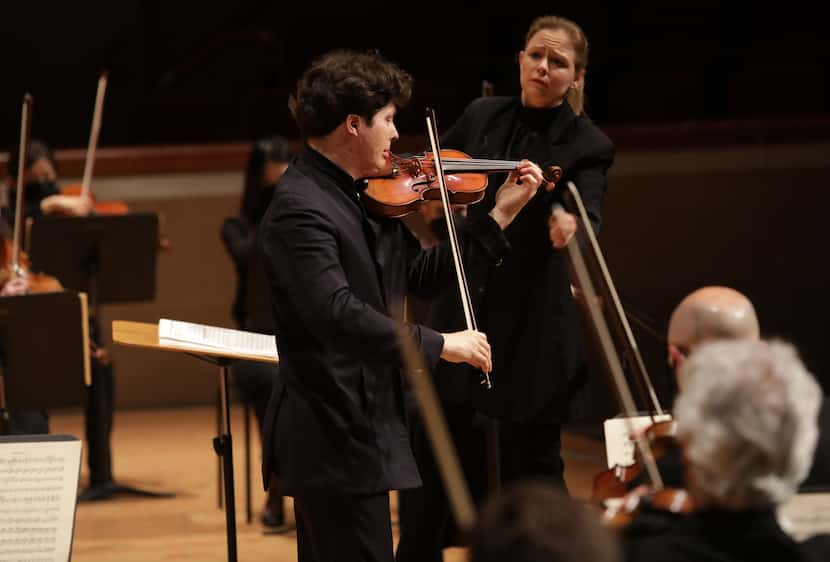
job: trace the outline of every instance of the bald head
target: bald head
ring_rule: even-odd
[[[711,286],[699,289],[686,296],[675,309],[670,320],[668,336],[669,344],[688,351],[706,341],[715,340],[757,340],[760,336],[760,329],[754,308],[748,298],[741,293],[728,287]]]

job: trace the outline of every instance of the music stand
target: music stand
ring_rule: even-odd
[[[84,217],[69,217],[50,215],[27,219],[27,251],[31,261],[31,269],[57,277],[66,288],[88,293],[92,318],[100,318],[100,304],[148,301],[155,299],[156,262],[159,244],[158,217],[157,213],[130,213],[123,215],[92,215]],[[115,483],[112,494],[123,493],[148,497],[172,497],[173,494],[152,492]]]
[[[124,215],[95,215],[84,217],[66,217],[49,215],[27,220],[27,245],[33,271],[39,271],[57,277],[66,288],[88,293],[90,306],[97,318],[99,304],[151,301],[155,298],[156,267],[158,248],[158,215],[154,213],[131,213]]]
[[[112,321],[113,342],[130,346],[181,352],[218,366],[221,409],[221,417],[217,435],[212,442],[216,454],[222,459],[224,484],[228,562],[237,562],[237,548],[232,439],[231,435],[228,378],[228,367],[235,359],[243,359],[273,363],[278,363],[278,358],[226,350],[212,349],[203,346],[184,343],[172,344],[159,340],[158,324],[126,321]]]
[[[247,270],[246,297],[246,315],[244,319],[244,330],[264,334],[274,334],[273,312],[271,308],[270,287],[261,255],[256,246],[250,253]],[[250,524],[253,520],[251,501],[251,477],[250,414],[251,404],[243,398],[244,414],[245,464],[246,523]],[[219,509],[223,507],[223,492],[222,459],[218,458],[218,499]],[[217,427],[221,429],[221,400],[217,400]],[[271,531],[275,534],[283,534],[288,528],[281,527]],[[221,388],[218,393],[221,397]]]
[[[0,408],[4,413],[8,406],[18,409],[43,409],[82,406],[85,401],[85,384],[90,385],[90,365],[86,294],[71,291],[0,297]],[[0,433],[5,433],[4,423],[6,418],[3,414],[0,424]]]

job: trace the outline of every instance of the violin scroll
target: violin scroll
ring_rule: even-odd
[[[563,172],[561,167],[553,165],[551,165],[544,168],[543,173],[543,177],[545,181],[542,187],[549,191],[551,191],[560,180],[562,176]]]

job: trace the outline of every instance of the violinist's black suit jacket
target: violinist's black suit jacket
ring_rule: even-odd
[[[586,116],[576,116],[566,101],[540,131],[523,125],[523,121],[534,122],[533,110],[523,108],[518,98],[487,97],[475,100],[442,139],[442,147],[461,150],[476,158],[499,159],[529,159],[543,167],[557,165],[563,168],[563,176],[553,193],[540,192],[521,212],[505,232],[512,249],[499,268],[481,268],[467,272],[471,291],[476,298],[479,329],[487,334],[493,350],[493,390],[482,390],[476,374],[462,366],[440,362],[436,381],[443,398],[452,403],[473,402],[476,408],[495,417],[517,421],[555,422],[562,419],[568,395],[568,383],[575,372],[580,351],[580,340],[578,312],[571,296],[564,251],[554,251],[549,240],[547,221],[552,201],[560,199],[567,181],[573,181],[578,188],[596,230],[599,226],[606,183],[606,172],[613,162],[614,150],[612,143]],[[457,292],[443,291],[434,304],[431,326],[441,331],[461,328],[463,319]],[[490,178],[484,202],[468,207],[469,218],[475,219],[491,210],[503,175]],[[458,371],[463,369],[469,372],[467,377]]]
[[[445,244],[423,252],[416,239],[398,219],[377,220],[366,216],[359,198],[359,189],[345,172],[308,146],[282,177],[260,226],[260,238],[271,291],[277,344],[280,356],[280,378],[273,392],[263,427],[263,471],[266,484],[272,468],[281,478],[282,491],[287,495],[326,493],[360,495],[420,485],[405,426],[400,359],[394,318],[400,318],[407,289],[423,293],[456,280],[451,256]],[[485,217],[469,227],[461,242],[469,255],[475,255],[488,262],[496,262],[508,248],[503,233],[491,218]],[[443,337],[435,331],[418,325],[409,327],[431,369],[437,362],[443,346]]]

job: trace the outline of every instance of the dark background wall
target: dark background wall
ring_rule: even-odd
[[[388,2],[291,2],[243,0],[223,3],[149,0],[92,1],[82,2],[6,2],[0,15],[0,51],[4,54],[0,95],[0,140],[5,146],[16,140],[21,95],[28,90],[36,99],[33,134],[50,139],[58,147],[85,146],[98,74],[105,67],[110,76],[101,146],[248,140],[275,130],[294,137],[296,131],[286,108],[286,99],[297,77],[313,56],[335,47],[377,48],[411,72],[417,81],[412,108],[399,116],[402,133],[422,131],[422,107],[430,104],[439,110],[439,123],[448,126],[480,88],[483,78],[494,83],[498,94],[517,92],[516,52],[522,47],[524,34],[533,17],[554,11],[570,17],[583,25],[592,46],[588,85],[589,112],[600,123],[655,123],[830,113],[830,54],[824,20],[798,2],[765,9],[752,2],[575,2],[559,5],[541,1],[484,8],[480,3],[438,3],[436,17],[427,17],[428,4],[392,4]]]
[[[167,164],[112,147],[188,144],[211,172],[241,172],[247,142],[275,131],[297,140],[285,102],[299,73],[313,57],[333,47],[378,48],[416,76],[415,95],[409,109],[400,114],[401,150],[422,146],[422,108],[429,104],[437,109],[441,126],[448,127],[489,79],[499,95],[518,92],[515,57],[532,17],[560,9],[546,2],[495,7],[443,3],[432,28],[424,4],[354,3],[333,7],[316,3],[293,4],[289,15],[284,3],[246,0],[219,4],[191,1],[125,0],[81,2],[5,3],[0,14],[0,148],[17,142],[21,96],[28,91],[35,96],[33,134],[60,148],[80,149],[86,145],[98,73],[104,67],[111,73],[95,177],[100,196],[111,187],[140,210],[157,210],[166,216],[175,251],[159,258],[159,292],[156,302],[105,308],[105,319],[155,320],[161,316],[228,326],[234,274],[217,238],[221,218],[236,213],[241,177],[176,176],[203,170],[165,156]],[[751,3],[702,1],[693,3],[608,3],[589,1],[562,7],[561,13],[581,23],[593,45],[588,80],[588,111],[621,149],[610,178],[601,243],[622,296],[663,330],[673,307],[684,294],[704,284],[727,284],[744,291],[756,302],[765,333],[793,340],[830,391],[830,354],[827,349],[830,273],[826,258],[825,210],[830,207],[830,46],[823,19],[795,1],[767,10]],[[215,392],[213,371],[186,359],[115,347],[121,406],[210,402]],[[661,344],[637,332],[651,372],[662,376],[664,360]],[[64,150],[63,176],[80,175],[83,150]],[[199,184],[227,182],[225,191],[181,192],[180,183]],[[148,195],[150,186],[159,183],[161,196]],[[208,158],[205,143],[219,151]],[[213,143],[235,143],[228,151]]]

